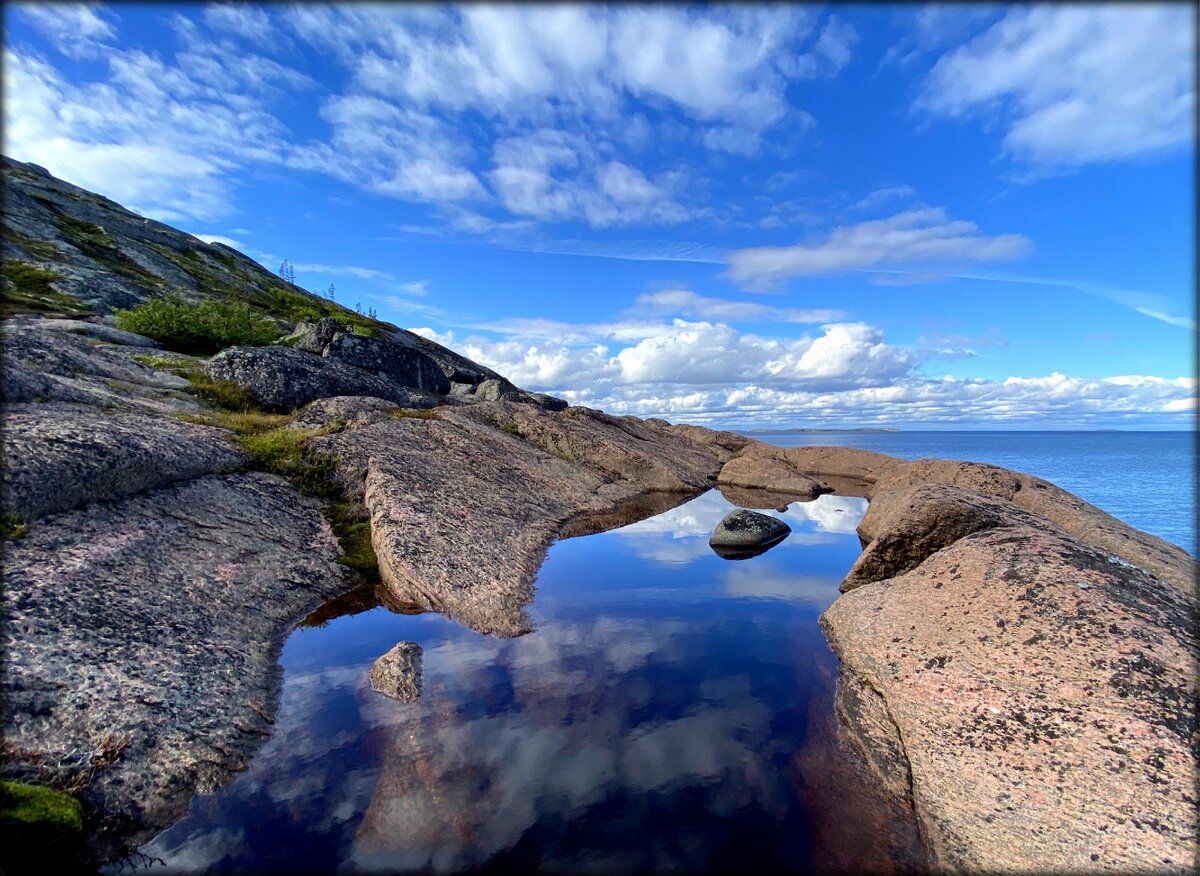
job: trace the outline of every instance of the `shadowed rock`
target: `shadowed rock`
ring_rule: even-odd
[[[414,702],[419,698],[421,687],[421,670],[422,648],[417,642],[400,642],[374,662],[369,672],[369,677],[372,688],[376,691],[403,702]]]

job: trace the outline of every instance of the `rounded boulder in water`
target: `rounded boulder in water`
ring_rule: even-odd
[[[728,559],[743,559],[757,555],[782,541],[792,530],[787,524],[777,518],[745,509],[738,509],[727,514],[716,527],[709,541],[710,546],[718,555]]]

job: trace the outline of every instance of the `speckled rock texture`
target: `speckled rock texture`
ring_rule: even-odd
[[[369,672],[369,678],[372,688],[378,692],[402,702],[413,702],[420,698],[422,650],[420,644],[413,642],[400,642],[374,662]]]
[[[4,407],[3,452],[7,463],[0,474],[0,493],[6,511],[27,518],[78,507],[89,502],[121,498],[173,482],[228,471],[245,464],[246,456],[230,443],[226,430],[130,411],[104,410],[93,406],[59,403],[22,403]]]
[[[843,685],[875,700],[863,709],[872,718],[849,727],[889,785],[903,788],[905,764],[912,784],[909,793],[932,857],[940,868],[978,872],[1192,872],[1198,850],[1195,781],[1197,761],[1197,602],[1178,588],[1104,551],[1043,527],[1015,525],[966,535],[906,573],[844,593],[822,616],[821,623],[842,661]]]
[[[5,774],[35,779],[99,766],[84,792],[86,802],[105,816],[107,829],[97,841],[101,846],[120,837],[142,841],[183,813],[193,792],[211,790],[245,762],[268,734],[278,699],[278,652],[284,637],[309,610],[349,587],[346,570],[335,562],[339,548],[315,501],[300,496],[290,484],[269,474],[250,473],[207,477],[41,519],[24,537],[5,543],[3,605]]]
[[[316,399],[338,396],[362,395],[383,398],[402,406],[411,400],[413,387],[405,387],[388,377],[332,359],[288,347],[274,346],[270,347],[233,347],[218,353],[205,366],[206,372],[215,379],[226,380],[246,388],[265,409],[288,412]]]
[[[792,448],[788,459],[818,479],[849,477],[864,485],[871,502],[858,530],[866,546],[821,623],[842,663],[837,705],[850,739],[886,788],[912,804],[936,867],[971,872],[1191,872],[1198,854],[1195,779],[1200,751],[1196,719],[1199,611],[1195,593],[1196,563],[1186,552],[1132,528],[1044,480],[992,466],[943,460],[908,461],[842,448]]]

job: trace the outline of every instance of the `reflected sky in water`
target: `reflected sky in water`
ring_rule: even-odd
[[[286,673],[276,731],[247,768],[215,794],[196,797],[187,817],[142,849],[174,868],[191,871],[268,870],[302,871],[599,869],[606,871],[761,867],[808,870],[833,861],[846,837],[821,825],[853,821],[836,803],[855,779],[829,733],[836,664],[816,623],[860,549],[855,530],[866,500],[830,495],[774,513],[794,528],[790,537],[763,555],[744,561],[721,560],[706,545],[713,527],[733,506],[713,490],[664,514],[609,532],[554,544],[537,580],[532,633],[513,640],[483,636],[435,614],[398,615],[381,607],[294,632],[281,654]],[[405,639],[423,646],[420,701],[399,703],[373,691],[366,676],[374,659]],[[860,831],[848,844],[881,845]]]

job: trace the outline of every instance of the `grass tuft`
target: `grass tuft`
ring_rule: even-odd
[[[0,518],[0,538],[7,539],[12,539],[22,537],[28,530],[28,523],[21,515],[14,513],[4,513]]]

